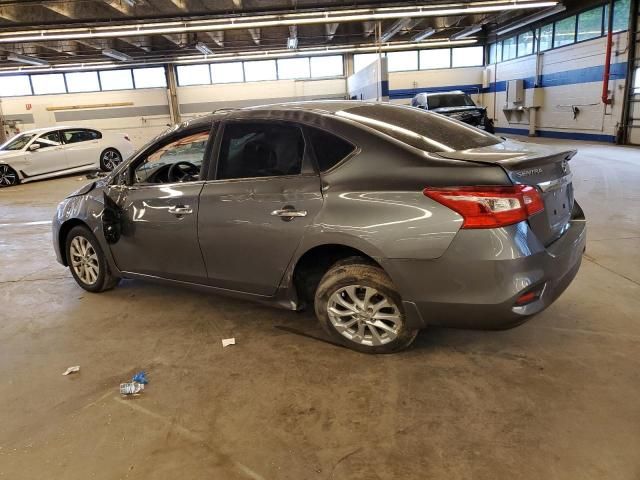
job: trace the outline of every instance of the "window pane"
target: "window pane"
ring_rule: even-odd
[[[277,75],[276,64],[275,60],[265,60],[263,61],[258,61],[244,62],[245,80],[250,81],[277,80]]]
[[[177,66],[177,78],[179,86],[210,84],[211,82],[209,65],[203,64],[199,65],[191,65]]]
[[[628,29],[628,24],[629,4],[629,0],[616,0],[614,7],[614,17],[613,21],[614,25],[613,32],[619,32]],[[608,6],[606,3],[604,11],[604,32],[607,33],[608,31]]]
[[[300,174],[304,149],[304,142],[300,128],[289,125],[262,123],[238,123],[225,126],[220,153],[217,178],[222,179],[265,177]]]
[[[427,50],[420,50],[420,70],[443,68],[450,68],[451,64],[451,49],[431,49]]]
[[[211,64],[211,74],[213,83],[225,83],[244,82],[244,74],[242,62],[232,62],[230,63],[217,63]]]
[[[539,34],[540,42],[539,48],[540,52],[548,50],[553,47],[552,46],[553,24],[549,24],[544,26],[539,30]]]
[[[309,127],[308,131],[318,165],[319,171],[325,171],[333,167],[351,153],[355,148],[352,144],[328,132],[318,129]]]
[[[496,45],[495,43],[491,43],[489,47],[489,64],[492,64],[496,63]]]
[[[135,88],[143,88],[166,87],[166,77],[164,67],[156,67],[154,68],[146,68],[134,69],[132,70],[135,83]]]
[[[506,61],[512,59],[516,57],[516,48],[517,46],[516,41],[516,37],[512,37],[503,41],[503,60]]]
[[[557,47],[566,45],[571,44],[575,42],[575,27],[576,17],[572,16],[565,19],[555,22],[554,42],[553,44],[554,48]]]
[[[452,49],[452,67],[481,66],[484,64],[484,47],[480,46],[475,47],[456,48]]]
[[[532,54],[533,52],[533,42],[534,36],[532,31],[522,33],[518,37],[518,45],[517,56],[520,57]]]
[[[310,61],[311,65],[311,77],[315,78],[341,76],[344,74],[343,69],[343,58],[340,54],[335,56],[329,56],[311,57]]]
[[[42,149],[61,145],[61,141],[57,130],[52,132],[49,132],[42,135],[32,143],[39,145],[41,150]]]
[[[204,157],[206,145],[209,138],[209,130],[199,133],[191,134],[162,147],[151,154],[135,169],[135,183],[164,183],[198,181]],[[175,169],[170,178],[169,174],[170,168],[179,162],[186,162]]]
[[[0,97],[27,95],[31,95],[32,93],[28,75],[12,75],[10,76],[0,76]]]
[[[78,72],[65,74],[68,92],[72,93],[79,92],[83,92],[100,91],[100,86],[98,80],[98,76],[97,72],[94,71],[90,72]]]
[[[577,41],[580,41],[598,37],[602,35],[602,16],[603,8],[599,7],[582,13],[578,16],[578,24]]]
[[[34,94],[50,94],[65,93],[66,91],[63,74],[49,74],[45,75],[32,75],[31,78]]]
[[[503,58],[502,49],[503,42],[501,41],[497,43],[496,50],[496,61],[498,62],[502,62]]]
[[[368,66],[375,61],[378,57],[378,53],[370,53],[366,54],[357,54],[353,56],[354,68],[354,72],[357,72]]]
[[[391,52],[387,53],[388,65],[388,72],[418,70],[418,51],[402,51],[400,52]]]
[[[102,90],[112,90],[133,89],[133,83],[131,74],[131,70],[115,70],[111,71],[102,71],[99,73]]]
[[[308,56],[303,58],[299,58],[281,59],[277,60],[278,71],[277,71],[279,79],[287,79],[310,78],[310,66]]]

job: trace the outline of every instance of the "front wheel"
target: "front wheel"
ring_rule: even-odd
[[[16,185],[19,183],[19,178],[17,172],[8,165],[0,164],[0,187],[6,187]]]
[[[121,155],[116,149],[110,148],[102,152],[100,159],[100,167],[102,171],[111,171],[117,167],[123,160]]]
[[[119,278],[112,275],[109,271],[105,256],[96,238],[89,229],[83,226],[77,226],[71,229],[66,239],[66,257],[69,268],[74,278],[79,286],[88,291],[96,293],[110,289],[117,285]]]
[[[380,267],[366,263],[363,259],[356,258],[336,264],[324,275],[318,286],[315,296],[315,312],[322,326],[334,340],[352,349],[366,353],[393,353],[408,347],[414,340],[418,332],[407,326],[400,296],[396,291],[389,277]]]

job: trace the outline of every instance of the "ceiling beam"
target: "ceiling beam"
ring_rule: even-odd
[[[216,45],[220,47],[224,47],[224,31],[216,31],[212,32],[205,32],[205,36],[206,34]]]
[[[339,24],[337,23],[329,23],[325,24],[325,29],[326,39],[327,41],[331,41],[334,37],[338,28]]]
[[[251,28],[249,29],[248,30],[250,35],[253,41],[256,45],[260,45],[261,41],[261,29],[259,28]]]
[[[123,0],[102,0],[105,5],[118,12],[123,15],[127,16],[133,14],[134,7],[128,3]]]
[[[382,33],[380,39],[381,42],[386,42],[390,40],[394,36],[402,30],[406,29],[412,22],[412,18],[402,18],[397,20]]]
[[[375,29],[375,22],[373,21],[366,21],[362,23],[363,29],[363,37],[367,38],[371,36],[374,33]]]

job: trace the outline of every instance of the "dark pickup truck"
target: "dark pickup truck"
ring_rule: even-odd
[[[469,95],[461,91],[452,91],[448,92],[426,93],[420,93],[412,98],[412,106],[420,108],[444,115],[461,121],[473,126],[484,130],[490,133],[495,133],[493,121],[488,117],[486,109],[475,104]]]

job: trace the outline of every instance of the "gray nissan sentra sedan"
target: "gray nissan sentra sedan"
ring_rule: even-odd
[[[334,340],[359,351],[377,353],[393,352],[408,346],[421,328],[433,325],[478,328],[502,328],[515,325],[548,307],[565,289],[578,271],[587,236],[584,215],[574,198],[568,162],[575,153],[502,139],[447,117],[404,106],[346,101],[317,101],[220,111],[182,124],[159,136],[111,173],[72,194],[59,204],[53,226],[53,241],[59,262],[68,267],[79,286],[94,293],[110,289],[122,278],[146,279],[264,302],[290,309],[314,308],[319,321]]]

